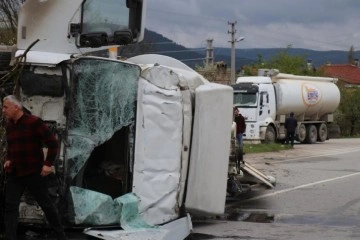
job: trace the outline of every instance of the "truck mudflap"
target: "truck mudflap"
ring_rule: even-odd
[[[101,239],[108,240],[122,239],[123,240],[136,240],[140,239],[155,240],[181,240],[186,238],[191,232],[193,228],[190,215],[188,214],[184,217],[171,222],[160,226],[157,228],[152,228],[142,229],[144,228],[129,230],[101,230],[94,228],[88,228],[83,231],[87,235]]]

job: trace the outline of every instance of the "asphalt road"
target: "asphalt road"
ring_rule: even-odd
[[[211,219],[194,221],[194,231],[189,238],[190,240],[201,239],[234,239],[295,240],[300,239],[333,240],[360,239],[360,231],[360,139],[334,139],[320,143],[310,145],[296,144],[294,149],[274,153],[258,154],[245,154],[245,160],[266,174],[274,176],[277,180],[276,188],[255,193],[227,203],[226,215]]]
[[[226,211],[224,215],[193,221],[194,231],[186,240],[204,240],[208,239],[219,240],[245,239],[268,240],[343,240],[360,238],[360,147],[360,139],[334,139],[323,143],[319,143],[311,145],[296,144],[294,149],[272,153],[252,154],[246,154],[244,160],[266,174],[274,176],[277,180],[276,188],[252,193],[227,202]],[[46,233],[26,229],[18,238],[24,240],[55,239]],[[95,239],[86,236],[79,231],[68,231],[69,239]]]

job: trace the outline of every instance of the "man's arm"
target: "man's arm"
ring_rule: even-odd
[[[55,136],[41,119],[39,119],[37,130],[38,135],[42,143],[47,147],[47,151],[46,158],[44,164],[44,165],[51,166],[52,164],[56,158],[58,153],[58,142]]]
[[[241,118],[242,122],[242,123],[244,127],[243,130],[244,128],[244,132],[246,132],[246,122],[244,117]]]

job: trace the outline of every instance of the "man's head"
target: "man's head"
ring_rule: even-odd
[[[236,107],[234,107],[233,110],[235,116],[239,115],[239,109]]]
[[[17,121],[23,114],[22,106],[21,104],[14,95],[8,95],[10,96],[6,96],[3,100],[2,112],[4,117],[9,120]]]
[[[293,117],[294,116],[294,112],[290,112],[290,116]]]

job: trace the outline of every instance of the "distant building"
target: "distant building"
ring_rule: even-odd
[[[219,61],[221,62],[216,62],[216,70],[215,75],[214,82],[222,84],[229,85],[231,84],[230,78],[230,74],[228,70],[227,64],[223,61]]]
[[[229,85],[231,84],[230,77],[230,71],[229,71],[226,63],[222,61],[218,62],[217,61],[214,65],[208,66],[204,68],[197,69],[198,72],[211,82],[219,83],[220,84]]]
[[[355,65],[349,64],[344,64],[328,65],[324,66],[324,75],[330,77],[338,78],[341,83],[345,85],[352,86],[356,85],[360,87],[360,67],[358,61],[355,61]]]

